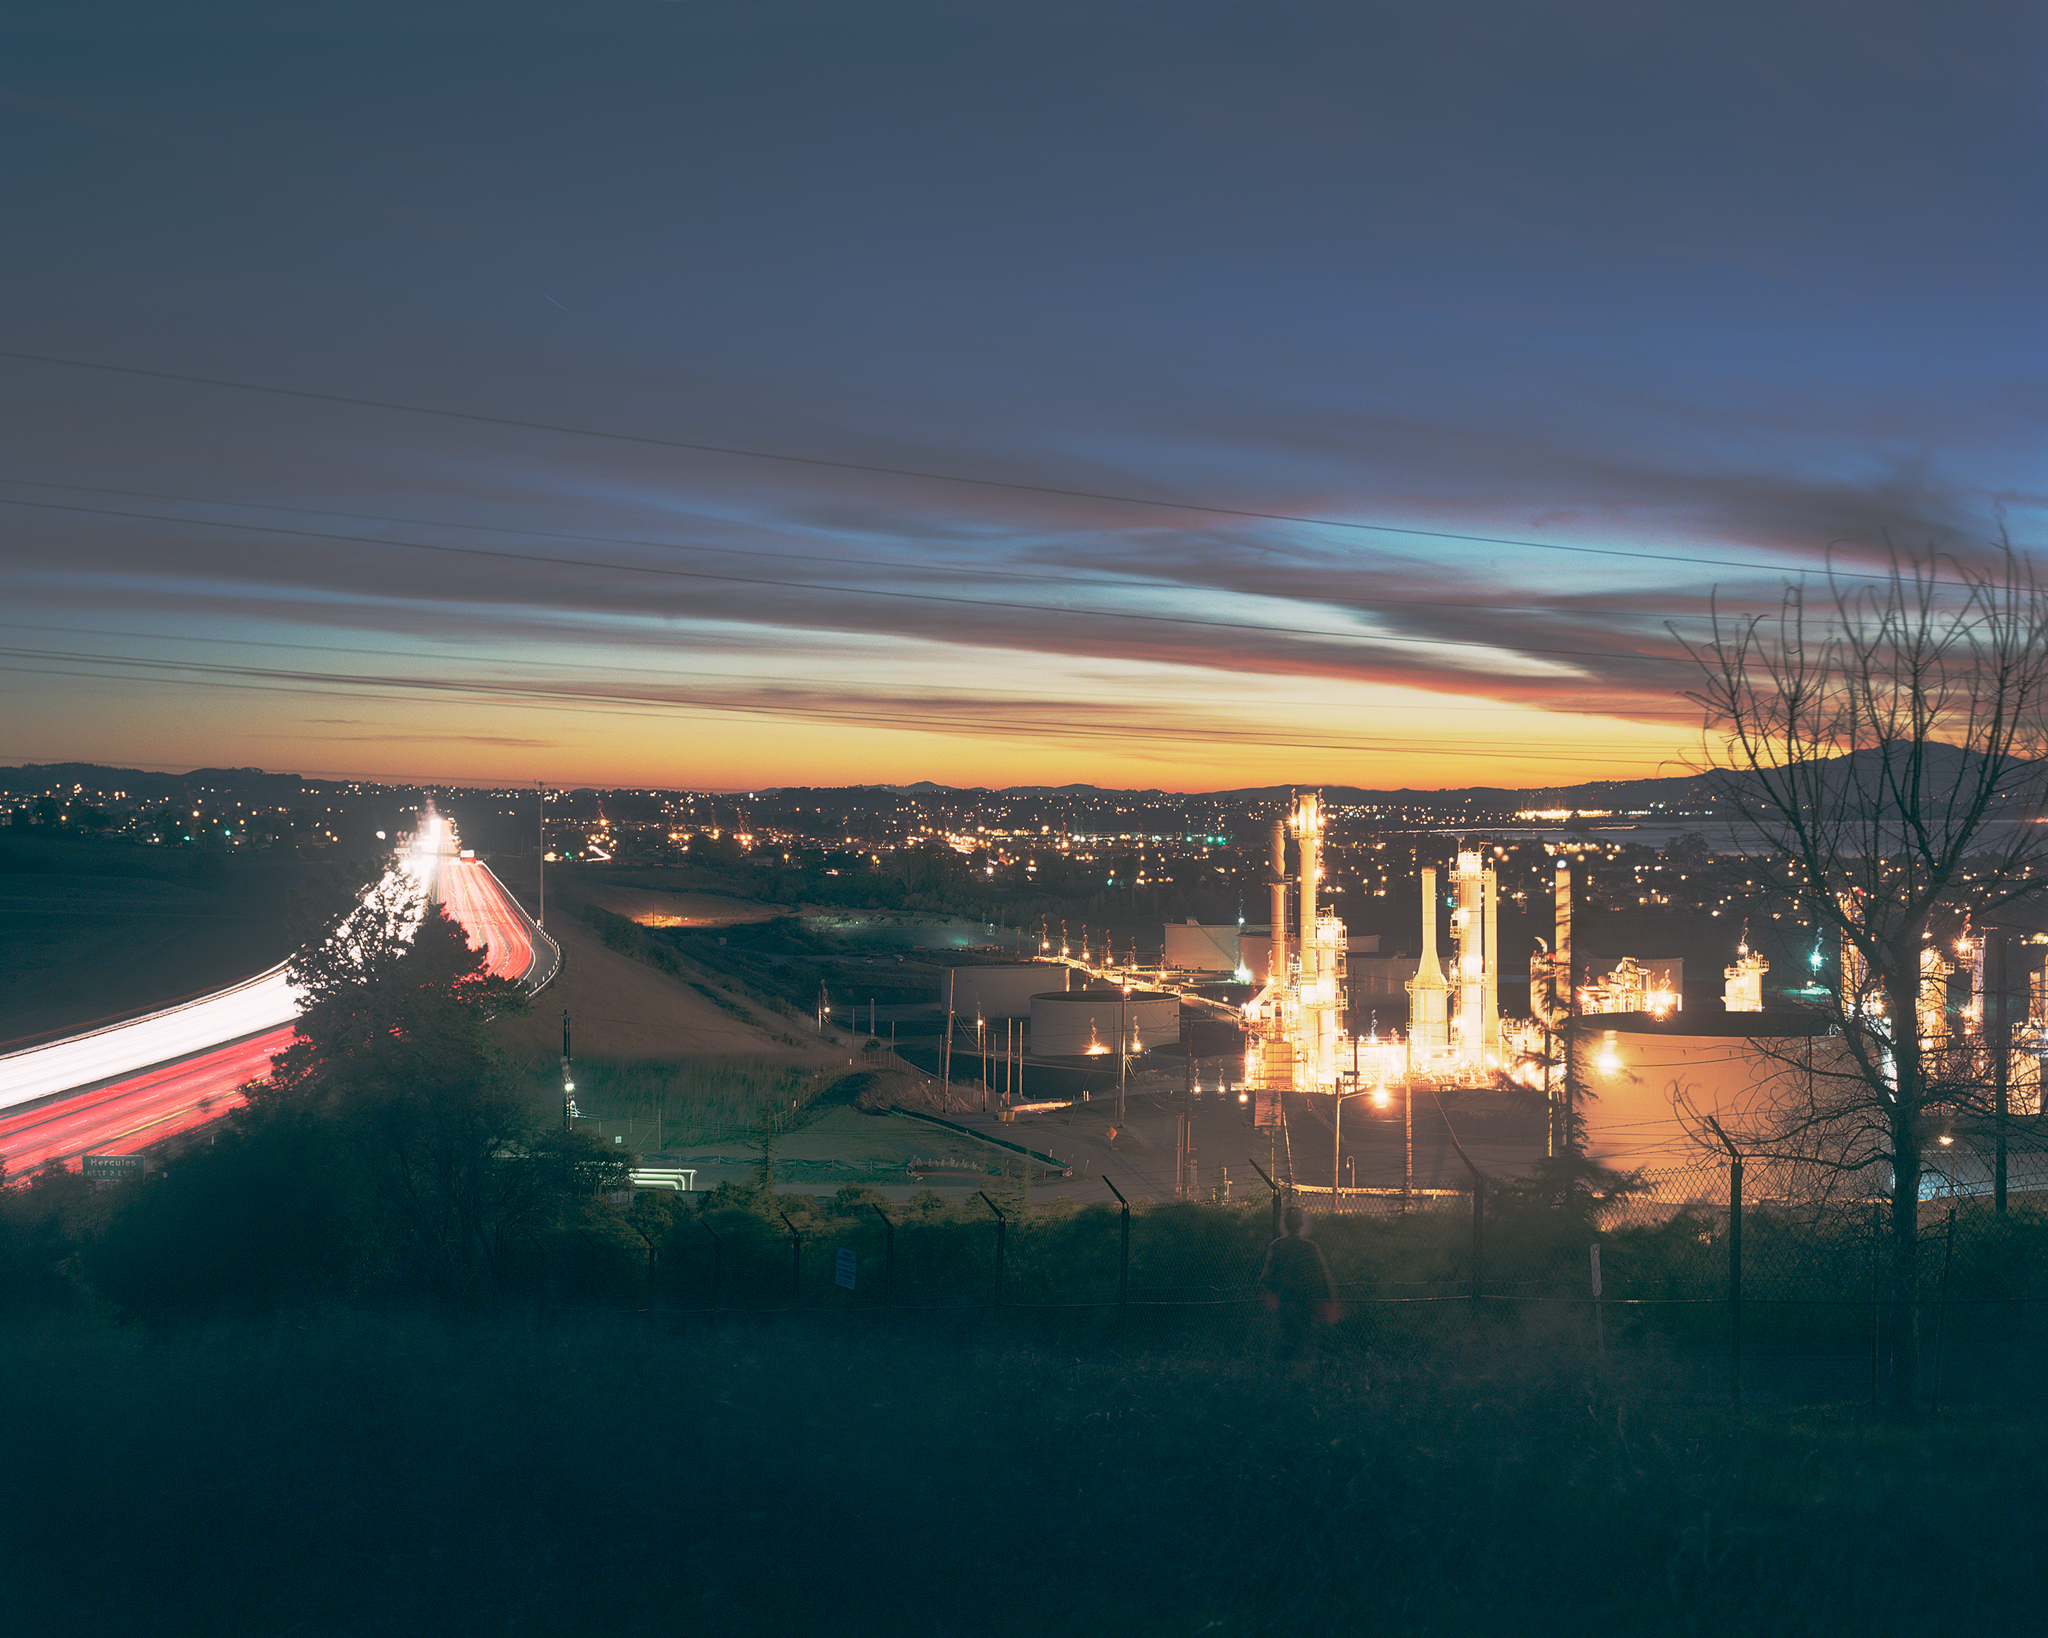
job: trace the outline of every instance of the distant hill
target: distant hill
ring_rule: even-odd
[[[182,794],[185,788],[182,775],[79,763],[58,763],[0,767],[0,793],[35,793],[57,788],[67,790],[77,785],[93,795],[122,791],[147,798],[167,798]]]
[[[191,791],[220,792],[285,799],[310,791],[342,788],[339,781],[309,780],[293,773],[273,773],[257,768],[200,768],[181,774],[69,762],[0,767],[0,793],[28,793],[78,787],[88,794],[124,793],[147,800],[175,798]]]
[[[929,781],[837,787],[764,787],[752,794],[763,796],[855,797],[864,792],[928,798],[991,795],[1019,798],[1133,799],[1207,801],[1242,803],[1282,802],[1299,790],[1319,790],[1326,804],[1495,815],[1545,809],[1622,812],[1657,811],[1670,816],[1709,815],[1727,809],[1713,788],[1728,775],[1687,774],[1658,778],[1593,781],[1570,785],[1514,789],[1484,786],[1437,790],[1359,788],[1310,781],[1204,792],[1167,793],[1157,789],[1115,789],[1086,784],[956,787]],[[78,762],[0,767],[0,795],[80,787],[90,794],[123,791],[146,800],[175,797],[190,792],[224,792],[286,801],[305,794],[349,789],[349,783],[251,768],[201,768],[179,775]],[[1964,770],[1964,753],[1953,746],[1930,746],[1924,776],[1934,785],[1953,784]],[[1841,775],[1852,778],[1876,754],[1868,751],[1838,760]],[[601,796],[606,792],[587,788],[578,794]]]
[[[1591,782],[1574,786],[1521,790],[1476,786],[1452,790],[1372,790],[1311,782],[1184,794],[1188,799],[1248,802],[1284,800],[1297,790],[1319,789],[1327,802],[1368,806],[1464,807],[1487,812],[1511,812],[1536,807],[1595,809],[1643,808],[1661,803],[1666,809],[1703,811],[1713,805],[1697,775],[1662,779]],[[88,794],[124,793],[147,800],[174,798],[193,791],[222,792],[287,800],[308,792],[344,789],[347,783],[250,768],[198,768],[182,774],[75,762],[0,766],[0,793],[14,794],[80,787]],[[1172,794],[1157,789],[1118,789],[1085,784],[960,787],[922,780],[915,783],[804,788],[825,795],[877,792],[914,796],[974,796],[1164,799]],[[772,796],[795,787],[772,787],[759,793]],[[578,794],[601,795],[602,791],[586,788]]]

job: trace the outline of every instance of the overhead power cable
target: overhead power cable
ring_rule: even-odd
[[[11,350],[0,349],[0,358],[64,368],[509,428],[734,458],[1192,514],[1588,556],[1727,568],[1779,576],[1787,572],[1783,565],[1676,554],[1531,541],[1525,539],[1131,495],[686,440],[280,386]]]
[[[597,569],[694,581],[904,602],[1207,629],[1322,638],[1389,649],[1414,646],[1502,651],[1509,646],[1498,640],[1437,638],[1359,630],[1345,631],[1157,613],[1080,607],[726,574],[677,567],[574,558],[505,549],[400,540],[386,537],[217,520],[203,520],[110,508],[94,508],[0,497],[0,505],[55,513],[123,519],[478,558],[534,563],[587,571]],[[1540,657],[1688,666],[1683,656],[1614,650],[1547,648],[1515,643],[1509,652]]]
[[[1035,571],[1000,569],[957,563],[859,557],[835,553],[798,553],[631,536],[595,535],[482,523],[302,507],[0,476],[0,484],[159,501],[198,507],[216,507],[432,529],[442,529],[581,544],[620,545],[686,553],[876,569],[896,573],[1093,587],[1123,591],[1209,589],[1242,596],[1246,588],[1167,578],[1135,569],[1125,579],[1072,574],[1064,564]],[[1374,595],[1362,608],[1445,608],[1502,613],[1557,614],[1559,603],[1532,599],[1515,603],[1486,602],[1466,597],[1409,598]],[[1584,611],[1604,619],[1625,618],[1668,620],[1668,613],[1602,606]],[[1314,565],[1302,565],[1299,572],[1311,576],[1324,572]],[[1280,597],[1291,594],[1284,588],[1259,594]],[[197,526],[213,520],[188,519]]]
[[[608,655],[602,662],[542,660],[521,652],[514,660],[502,655],[463,654],[387,647],[373,648],[283,640],[274,641],[0,621],[0,629],[196,645],[286,650],[295,653],[331,653],[378,659],[407,659],[437,663],[529,667],[586,674],[708,678],[731,683],[764,683],[815,689],[856,689],[868,686],[866,679],[850,682],[832,677],[617,665]],[[1450,712],[1497,714],[1526,708],[1514,702],[1466,705],[1430,701],[1430,715]],[[998,703],[1017,700],[1015,690],[959,687],[948,682],[941,692],[947,697],[982,695]],[[1186,705],[1185,694],[1149,695],[1118,688],[1115,696],[1125,703]],[[1360,710],[1360,701],[1287,700],[1283,702],[1288,710]],[[1034,690],[1033,702],[1089,704],[1101,699],[1100,690],[1073,697]],[[1546,717],[1613,717],[1613,712],[1561,708],[1548,704],[1538,707]]]
[[[749,702],[701,696],[663,700],[593,691],[440,679],[369,676],[17,648],[0,650],[0,661],[36,661],[117,668],[111,671],[55,670],[48,665],[0,663],[0,669],[18,674],[113,680],[146,671],[174,673],[155,680],[183,685],[382,701],[394,692],[424,694],[446,700],[471,700],[497,708],[640,717],[691,717],[701,713],[791,718],[943,734],[998,733],[1015,737],[1126,741],[1138,738],[1267,745],[1283,749],[1364,752],[1414,749],[1414,741],[1390,737],[1311,738],[1238,731],[1209,722],[1189,726],[1155,723],[1007,721],[997,717],[809,706],[789,701]],[[1459,746],[1432,735],[1426,737],[1433,755],[1582,763],[1585,758],[1527,753],[1524,741],[1489,741]]]

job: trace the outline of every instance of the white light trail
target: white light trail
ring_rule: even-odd
[[[299,998],[281,965],[233,987],[182,1005],[82,1035],[0,1056],[0,1108],[11,1107],[50,1095],[118,1078],[256,1033],[291,1023],[299,1013]]]
[[[51,1095],[116,1079],[293,1022],[301,1009],[300,995],[288,979],[284,963],[236,985],[181,1005],[76,1036],[0,1056],[0,1108],[8,1108]],[[410,872],[393,871],[372,888],[366,899],[394,881],[418,891],[416,879]]]

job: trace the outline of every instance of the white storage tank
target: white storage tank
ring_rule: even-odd
[[[1245,930],[1235,923],[1203,924],[1190,920],[1182,924],[1165,924],[1162,929],[1162,962],[1172,970],[1234,974],[1240,965],[1240,936]]]
[[[978,965],[947,968],[942,986],[942,1003],[959,1017],[1007,1018],[1028,1016],[1034,995],[1066,982],[1070,969],[1064,965],[1032,964]]]
[[[1133,1050],[1141,1051],[1180,1040],[1180,1002],[1174,995],[1134,990],[1127,995],[1118,988],[1094,988],[1043,993],[1032,996],[1030,1046],[1033,1056],[1062,1057],[1115,1053],[1120,1023],[1128,1031]]]

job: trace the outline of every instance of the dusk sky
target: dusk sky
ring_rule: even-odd
[[[2045,54],[2039,8],[2005,3],[1452,4],[752,4],[11,7],[0,33],[0,355],[4,760],[256,766],[330,776],[717,787],[930,780],[959,784],[1514,786],[1681,771],[1698,738],[1670,622],[1694,631],[1715,587],[1729,607],[1768,605],[1788,574],[1875,562],[1884,546],[2044,539]]]

